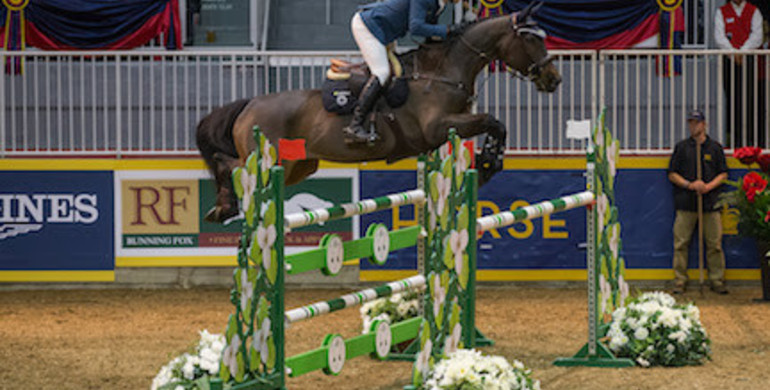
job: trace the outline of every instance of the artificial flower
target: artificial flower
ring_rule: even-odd
[[[762,152],[762,148],[756,147],[743,147],[736,150],[733,155],[736,159],[740,160],[742,164],[749,165],[755,163]]]
[[[746,195],[747,200],[751,203],[753,203],[757,193],[763,192],[766,188],[768,183],[761,175],[756,172],[750,172],[744,176],[742,188]]]

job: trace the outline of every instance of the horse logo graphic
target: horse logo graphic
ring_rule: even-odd
[[[284,202],[284,215],[304,212],[305,211],[323,208],[328,208],[334,206],[334,203],[323,199],[314,194],[304,192],[296,194]],[[244,219],[243,210],[238,215],[230,218],[224,222],[224,225],[228,225],[238,220]],[[263,204],[263,211],[267,204]],[[323,222],[317,225],[323,226]]]
[[[285,201],[284,210],[285,214],[292,214],[320,208],[328,208],[334,206],[333,203],[320,198],[314,194],[308,193],[297,193],[289,199]]]
[[[41,230],[43,226],[42,224],[7,224],[3,225],[0,225],[0,241],[4,240],[8,238],[12,238],[17,236]]]

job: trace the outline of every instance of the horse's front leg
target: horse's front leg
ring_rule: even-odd
[[[479,185],[483,185],[491,179],[494,174],[502,170],[504,153],[506,145],[506,128],[500,121],[488,114],[452,114],[442,118],[431,133],[435,135],[430,144],[436,147],[446,141],[449,129],[453,127],[462,138],[467,138],[486,133],[481,152],[476,155],[476,165],[479,172]]]

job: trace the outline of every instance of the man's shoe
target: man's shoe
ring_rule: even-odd
[[[713,285],[711,286],[711,290],[716,293],[722,295],[727,295],[729,292],[726,287],[722,284],[716,284],[718,285]]]

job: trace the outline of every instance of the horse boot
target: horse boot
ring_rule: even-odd
[[[345,142],[349,144],[362,143],[374,143],[379,137],[374,128],[374,123],[371,124],[371,129],[367,130],[364,126],[367,116],[372,110],[380,95],[382,88],[380,81],[376,76],[370,76],[369,80],[365,84],[359,97],[358,103],[354,110],[352,121],[347,127],[343,128],[343,133],[345,137]]]
[[[504,141],[488,133],[485,138],[481,152],[476,155],[476,160],[479,172],[479,186],[482,186],[492,179],[492,177],[503,169]]]

